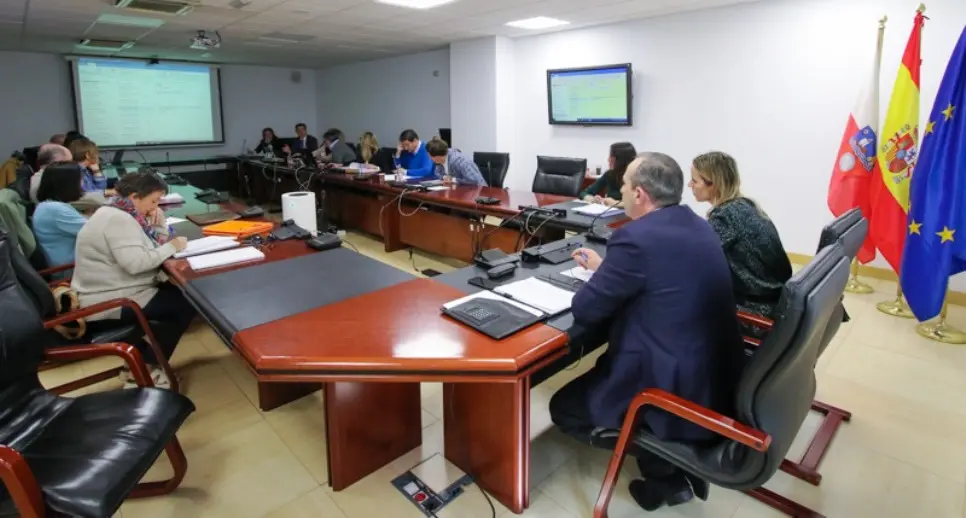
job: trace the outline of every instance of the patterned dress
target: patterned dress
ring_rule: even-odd
[[[738,309],[750,313],[772,319],[784,285],[792,275],[792,267],[775,225],[752,201],[746,198],[737,198],[723,203],[710,211],[708,221],[719,236],[732,273],[732,280]],[[744,335],[761,338],[764,333],[756,329],[750,329],[743,325],[742,330]]]

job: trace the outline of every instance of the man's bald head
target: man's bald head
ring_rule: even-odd
[[[63,146],[66,138],[66,134],[55,134],[50,138],[49,143],[55,144]]]
[[[61,145],[52,143],[48,143],[41,146],[38,151],[37,162],[38,169],[42,169],[53,163],[61,161],[72,161],[72,155],[69,149]]]

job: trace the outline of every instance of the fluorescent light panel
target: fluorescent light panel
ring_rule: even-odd
[[[415,9],[428,9],[437,7],[446,4],[451,3],[456,0],[374,0],[378,3],[400,7],[403,7]]]
[[[538,30],[551,28],[566,25],[568,25],[570,22],[548,17],[539,16],[532,18],[508,22],[504,25],[516,28],[534,30]]]

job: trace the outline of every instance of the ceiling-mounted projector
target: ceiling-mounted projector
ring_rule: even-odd
[[[190,48],[197,50],[203,50],[205,51],[219,48],[222,39],[218,31],[215,31],[215,37],[208,36],[205,30],[199,30],[197,36],[193,38]]]

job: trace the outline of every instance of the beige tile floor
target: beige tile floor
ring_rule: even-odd
[[[854,320],[844,326],[817,365],[818,398],[854,412],[853,421],[841,429],[821,469],[825,479],[817,488],[780,473],[766,486],[811,506],[830,517],[891,518],[966,518],[966,346],[943,345],[917,337],[912,322],[877,313],[875,303],[895,295],[895,283],[867,280],[877,289],[873,295],[847,295],[846,305]],[[265,414],[256,408],[256,384],[242,363],[201,323],[184,337],[173,360],[184,381],[185,391],[198,407],[179,433],[190,467],[181,488],[169,496],[127,502],[117,515],[131,518],[229,517],[416,518],[421,516],[389,483],[392,478],[424,459],[430,459],[424,468],[438,472],[455,470],[442,457],[442,397],[439,383],[423,383],[423,445],[351,487],[337,493],[328,488],[322,398],[318,393]],[[609,454],[577,444],[551,427],[547,405],[552,392],[593,363],[587,358],[574,369],[562,373],[533,390],[531,417],[533,433],[531,506],[523,516],[534,518],[590,518]],[[782,516],[740,493],[713,487],[709,502],[696,502],[652,513],[658,517],[761,518]],[[445,518],[486,518],[492,516],[489,504],[475,485],[438,515]],[[348,239],[365,254],[405,270],[414,271],[407,251],[385,254],[378,242],[351,233]],[[628,495],[626,484],[634,474],[627,467],[609,511],[612,518],[644,517]],[[101,369],[109,362],[91,362],[47,372],[42,378],[49,384]],[[447,271],[458,265],[416,252],[416,266]],[[801,452],[818,421],[811,415],[791,453]],[[966,308],[953,307],[950,322],[966,330]],[[163,455],[147,478],[165,477],[171,469]],[[496,516],[514,516],[496,502]],[[93,390],[119,386],[112,380]]]

